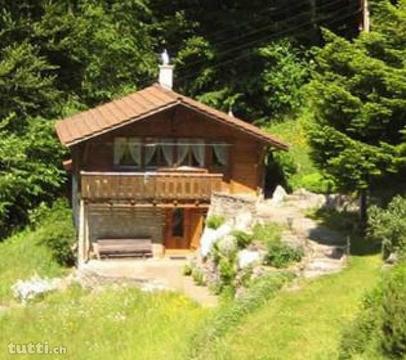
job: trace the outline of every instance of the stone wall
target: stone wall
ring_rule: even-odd
[[[160,256],[163,246],[164,213],[162,209],[154,208],[108,207],[105,206],[89,205],[88,211],[89,229],[89,236],[90,244],[100,238],[152,238],[154,256]]]
[[[209,207],[208,216],[215,215],[223,216],[227,222],[229,222],[238,227],[245,228],[250,226],[255,221],[256,213],[256,204],[261,200],[259,197],[246,195],[236,195],[220,193],[216,193],[212,195],[210,209]]]

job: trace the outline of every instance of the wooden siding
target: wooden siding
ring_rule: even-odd
[[[256,193],[263,187],[263,155],[265,148],[265,144],[250,136],[213,120],[204,115],[180,106],[174,109],[164,111],[144,120],[107,133],[78,146],[77,156],[74,160],[79,162],[76,168],[88,172],[112,172],[116,170],[113,166],[113,146],[114,138],[120,136],[154,137],[159,138],[201,138],[206,141],[223,142],[230,144],[230,162],[228,170],[223,175],[221,190],[233,193]],[[208,168],[209,173],[214,174],[219,171]],[[156,192],[157,196],[163,197],[162,193]],[[82,189],[82,197],[87,193]],[[163,190],[167,195],[167,190]]]
[[[82,198],[86,200],[123,200],[139,202],[152,201],[160,202],[175,201],[197,201],[208,202],[213,192],[221,191],[222,181],[222,174],[216,174],[155,173],[121,173],[81,172],[82,184]]]

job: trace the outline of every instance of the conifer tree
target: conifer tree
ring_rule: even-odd
[[[335,35],[328,31],[323,32],[327,44],[319,52],[316,59],[317,67],[314,79],[309,86],[309,96],[314,112],[314,119],[309,129],[309,137],[313,152],[313,157],[319,167],[334,179],[341,190],[348,191],[357,191],[361,195],[361,219],[366,221],[366,193],[377,180],[404,169],[405,159],[402,149],[405,144],[404,132],[406,125],[406,0],[400,0],[396,6],[388,0],[376,1],[373,9],[379,16],[379,20],[372,23],[371,32],[362,34],[352,42]]]

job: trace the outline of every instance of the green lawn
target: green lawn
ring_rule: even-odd
[[[66,291],[50,295],[43,301],[24,307],[18,307],[0,314],[0,359],[15,359],[16,355],[8,354],[8,344],[43,343],[47,342],[50,347],[65,346],[68,352],[60,358],[78,360],[126,359],[130,360],[145,359],[183,359],[189,344],[189,338],[204,317],[207,311],[183,296],[171,293],[147,294],[133,288],[107,288],[99,291],[89,292],[76,286]],[[33,359],[47,357],[43,355],[29,355]]]
[[[46,247],[38,241],[42,227],[33,231],[28,229],[11,237],[0,244],[0,359],[15,359],[18,355],[8,353],[8,344],[48,343],[49,346],[66,346],[67,354],[60,358],[67,359],[145,359],[184,359],[189,348],[189,339],[197,330],[208,311],[182,295],[168,292],[156,294],[143,293],[139,289],[120,286],[106,288],[91,292],[75,286],[63,291],[50,294],[26,306],[19,306],[13,298],[10,287],[19,279],[26,279],[36,274],[43,277],[61,276],[70,271],[57,264]],[[45,355],[30,355],[29,358],[43,358]],[[58,358],[49,354],[46,358]],[[1,306],[10,307],[2,310]]]
[[[43,245],[38,243],[37,231],[25,230],[7,239],[0,243],[0,305],[12,302],[13,297],[10,287],[19,279],[26,279],[36,274],[45,277],[49,277],[60,276],[68,271],[61,267],[52,257],[48,249]]]
[[[8,353],[8,343],[23,344],[34,342],[46,342],[51,346],[66,346],[67,352],[63,359],[173,359],[190,359],[195,350],[206,359],[335,359],[341,330],[356,313],[363,294],[374,286],[379,276],[380,260],[378,255],[352,255],[349,268],[338,274],[310,281],[301,281],[298,289],[278,291],[278,286],[272,285],[261,298],[245,305],[231,303],[215,310],[205,309],[179,294],[171,293],[147,294],[136,289],[117,286],[91,292],[75,286],[65,291],[51,294],[24,307],[16,305],[11,296],[10,287],[18,278],[25,279],[36,273],[42,276],[58,276],[68,271],[56,264],[45,247],[36,243],[36,231],[26,230],[0,244],[0,305],[10,305],[8,310],[0,310],[0,359],[13,359],[17,357]],[[40,355],[30,355],[30,358],[44,358]]]
[[[378,255],[368,255],[366,256],[353,256],[347,269],[341,273],[301,283],[299,289],[283,291],[267,304],[248,316],[244,322],[218,342],[208,358],[213,359],[290,359],[337,359],[337,348],[340,338],[340,332],[356,314],[361,300],[366,291],[374,287],[379,277],[381,261]]]

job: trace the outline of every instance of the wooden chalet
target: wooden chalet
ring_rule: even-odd
[[[220,193],[261,195],[264,184],[264,157],[268,148],[287,149],[286,145],[254,126],[173,91],[172,86],[172,65],[161,65],[160,83],[57,122],[56,130],[61,142],[71,150],[71,160],[65,163],[72,175],[72,202],[78,234],[79,263],[87,260],[92,253],[118,255],[146,255],[161,256],[165,250],[194,249],[198,247],[205,216],[213,193]]]

